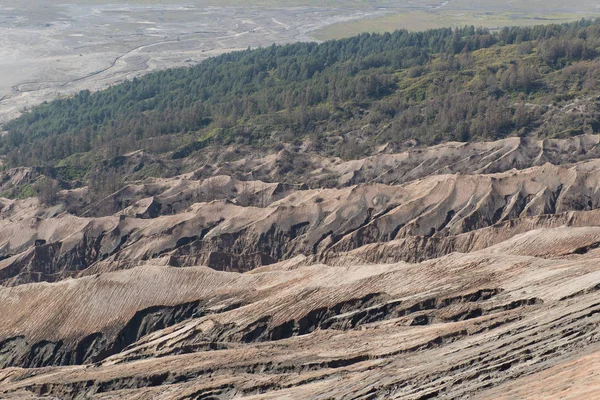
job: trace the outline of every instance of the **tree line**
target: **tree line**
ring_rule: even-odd
[[[598,21],[582,20],[571,24],[507,28],[495,33],[480,28],[438,29],[421,32],[398,31],[384,34],[362,34],[352,38],[316,43],[300,43],[235,52],[212,58],[193,67],[165,70],[128,81],[99,92],[82,91],[77,95],[38,106],[2,127],[8,133],[0,138],[0,151],[8,166],[68,164],[76,155],[94,154],[83,159],[109,158],[139,149],[182,157],[211,144],[243,143],[263,147],[284,141],[295,142],[311,137],[316,149],[323,148],[343,156],[359,156],[375,144],[388,142],[400,145],[411,140],[426,144],[449,140],[495,139],[515,134],[526,135],[541,127],[549,104],[592,92],[598,88],[599,69],[596,60],[600,43],[600,25]],[[547,135],[581,132],[568,117],[561,117]],[[348,141],[331,145],[330,135],[347,137],[365,125],[360,137],[351,138],[360,148],[348,151]],[[591,109],[585,123],[593,129],[598,123],[597,111]]]

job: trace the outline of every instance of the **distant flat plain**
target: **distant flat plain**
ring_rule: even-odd
[[[586,0],[513,0],[509,1],[489,0],[474,1],[470,0],[447,0],[437,5],[435,1],[429,2],[407,2],[407,6],[402,9],[394,9],[388,4],[378,6],[391,12],[383,16],[368,16],[363,19],[341,24],[333,24],[313,33],[315,37],[322,40],[346,37],[363,32],[383,32],[397,29],[420,30],[444,27],[461,27],[467,25],[481,26],[494,30],[507,26],[526,26],[533,25],[570,22],[583,18],[595,18],[600,17],[600,1]]]
[[[335,23],[384,14],[380,9],[354,7],[331,7],[326,0],[316,8],[316,1],[298,2],[273,7],[271,1],[259,1],[252,7],[240,1],[131,1],[115,3],[92,0],[75,1],[61,0],[0,0],[0,123],[16,116],[23,110],[43,101],[70,95],[84,89],[98,90],[121,81],[158,69],[191,65],[223,52],[281,43],[312,40],[311,32]]]
[[[556,0],[514,0],[510,2],[486,0],[476,2],[465,0],[240,0],[77,0],[0,0],[0,124],[19,115],[22,111],[43,101],[71,95],[83,89],[98,90],[151,71],[165,68],[193,65],[209,57],[224,52],[279,43],[347,37],[361,32],[386,31],[402,28],[416,30],[444,26],[460,26],[468,24],[497,28],[501,26],[559,22],[600,15],[599,5],[586,0],[571,0],[567,3]]]

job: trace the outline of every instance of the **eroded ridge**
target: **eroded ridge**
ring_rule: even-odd
[[[316,171],[299,184],[237,178],[225,174],[227,166],[208,179],[197,173],[134,181],[96,204],[86,203],[87,188],[62,189],[53,205],[42,204],[38,199],[0,200],[0,305],[0,398],[141,399],[254,398],[273,399],[322,398],[401,399],[518,397],[549,398],[565,389],[570,381],[583,382],[580,367],[595,373],[599,351],[600,221],[597,159],[571,160],[555,156],[553,163],[522,160],[517,167],[484,172],[476,162],[455,170],[422,172],[401,162],[391,173],[415,178],[391,182],[362,178],[327,189],[314,189]],[[5,188],[46,172],[32,168],[6,171]],[[573,398],[593,398],[587,385],[596,385],[595,375],[589,375],[585,384],[570,386]],[[440,152],[439,147],[383,157],[408,160]],[[351,165],[342,163],[329,171],[343,180]],[[134,164],[147,155],[139,153],[128,155],[123,165]],[[529,392],[522,387],[538,380],[549,385]],[[594,152],[594,137],[577,138]],[[476,146],[497,148],[509,142],[503,141]],[[363,162],[377,165],[377,156]],[[566,148],[574,141],[555,142]],[[560,378],[550,383],[552,372]]]

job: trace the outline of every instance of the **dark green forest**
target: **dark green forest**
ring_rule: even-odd
[[[244,144],[261,148],[276,148],[283,143],[298,144],[309,141],[311,149],[346,158],[361,157],[386,142],[398,149],[415,144],[429,145],[445,141],[491,140],[516,135],[559,137],[600,130],[600,113],[596,99],[600,83],[600,21],[583,20],[572,24],[502,29],[495,33],[472,27],[415,32],[401,31],[383,34],[364,34],[352,38],[321,43],[301,43],[236,52],[215,57],[193,67],[161,71],[94,93],[83,91],[74,96],[38,106],[2,127],[7,133],[0,138],[0,155],[5,158],[7,166],[68,165],[88,166],[94,160],[105,159],[139,149],[179,159],[210,145]],[[590,103],[579,113],[563,112],[564,107],[575,99]]]

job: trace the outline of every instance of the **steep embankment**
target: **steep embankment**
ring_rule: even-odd
[[[232,178],[224,173],[242,166],[253,176],[263,176],[286,152],[211,166],[218,175],[204,179],[205,168],[172,178],[137,180],[106,198],[90,203],[87,187],[60,191],[51,207],[36,199],[1,200],[0,221],[0,321],[0,398],[165,398],[406,398],[539,397],[538,391],[521,387],[536,377],[546,383],[553,370],[561,379],[542,389],[546,399],[564,388],[569,380],[582,381],[578,368],[596,368],[600,336],[596,296],[600,281],[600,165],[597,160],[599,137],[590,135],[566,140],[541,141],[510,139],[490,143],[448,144],[396,154],[382,154],[364,160],[323,164],[314,156],[309,162],[303,183],[295,185]],[[42,169],[7,170],[3,191],[51,173]],[[310,190],[321,174],[335,177],[338,188]],[[125,157],[122,168],[132,168],[152,156],[138,152]],[[583,385],[575,385],[571,392],[575,399],[591,395]]]
[[[215,272],[201,266],[182,269],[149,266],[51,285],[37,284],[2,290],[2,301],[8,305],[2,335],[16,335],[3,343],[3,365],[37,366],[94,363],[88,366],[25,370],[5,369],[2,387],[6,396],[23,391],[62,398],[115,396],[128,397],[184,398],[211,394],[225,398],[262,394],[262,398],[360,397],[375,398],[420,398],[437,394],[452,398],[468,397],[495,385],[544,369],[576,355],[594,351],[598,338],[598,309],[595,288],[600,278],[597,259],[580,262],[536,259],[528,256],[454,255],[421,264],[407,265],[332,267],[321,265],[288,268],[283,265],[249,274]],[[25,314],[36,309],[35,319]]]
[[[400,184],[364,183],[333,189],[309,189],[305,186],[237,180],[224,175],[200,180],[192,174],[131,184],[96,204],[80,207],[79,216],[61,212],[71,204],[83,203],[86,189],[64,191],[59,194],[62,201],[48,209],[40,209],[36,200],[5,201],[0,239],[0,282],[6,286],[39,281],[50,281],[132,267],[145,262],[180,267],[204,264],[214,269],[243,272],[300,255],[338,265],[351,260],[375,263],[394,261],[417,262],[455,252],[469,252],[490,246],[532,229],[565,225],[576,227],[598,224],[600,164],[595,160],[557,166],[547,163],[540,166],[491,174],[478,173],[481,163],[473,156],[470,170],[446,175],[435,169],[429,176]],[[455,145],[389,157],[424,158],[413,171],[440,158],[439,150],[446,149],[451,159]],[[478,145],[492,150],[500,159],[518,151],[500,152],[505,142]],[[558,143],[568,148],[576,140],[587,144],[593,154],[597,138],[592,136]],[[479,156],[489,164],[489,151]],[[346,174],[347,166],[340,166],[339,177]],[[410,169],[401,165],[393,171]],[[525,167],[534,162],[523,160]]]

